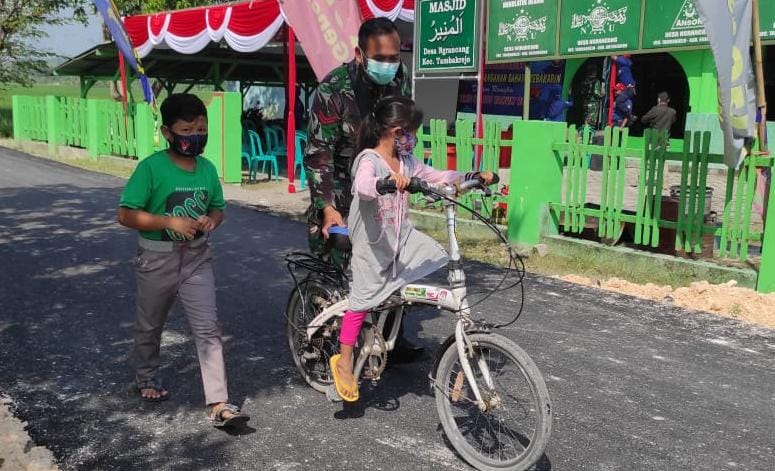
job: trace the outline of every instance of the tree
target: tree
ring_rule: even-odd
[[[41,26],[48,25],[58,25],[76,21],[86,22],[86,13],[83,0],[0,0],[0,83],[17,83],[30,86],[36,76],[49,71],[48,63],[55,55],[31,45],[32,41],[46,36]],[[72,17],[65,17],[61,14],[68,9],[72,9],[73,13]]]
[[[142,13],[154,13],[162,11],[174,10],[222,3],[226,3],[225,1],[211,0],[118,0],[114,2],[122,15],[128,15]]]

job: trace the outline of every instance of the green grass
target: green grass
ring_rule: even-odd
[[[657,260],[647,257],[626,257],[616,251],[600,250],[589,250],[585,246],[569,244],[549,244],[549,254],[541,257],[537,254],[531,254],[525,258],[525,265],[528,272],[546,276],[578,275],[594,279],[605,280],[612,278],[618,278],[639,284],[653,283],[659,285],[669,285],[674,288],[688,286],[699,279],[697,273],[689,264],[674,266],[667,269]],[[459,242],[462,255],[466,258],[504,267],[508,262],[506,250],[495,237],[486,240],[469,238],[459,235]],[[709,283],[724,283],[729,279],[718,274],[704,277]],[[446,233],[436,232],[427,233],[444,245],[446,241]]]

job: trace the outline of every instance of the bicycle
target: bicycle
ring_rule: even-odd
[[[452,446],[464,460],[479,470],[526,470],[541,458],[551,434],[552,410],[547,388],[540,372],[527,353],[512,341],[492,330],[514,323],[519,314],[509,323],[500,326],[472,320],[461,256],[455,232],[456,205],[468,210],[493,230],[508,247],[512,265],[522,261],[511,249],[501,231],[482,216],[457,201],[455,196],[478,187],[486,193],[490,190],[480,178],[465,182],[458,187],[444,186],[437,189],[413,178],[407,192],[420,193],[433,200],[442,201],[448,228],[448,287],[417,284],[407,285],[382,305],[371,312],[361,331],[354,356],[354,374],[356,378],[377,382],[387,363],[387,353],[394,348],[402,318],[408,307],[417,304],[432,306],[456,314],[455,332],[441,345],[429,377],[442,427]],[[328,359],[338,352],[338,335],[344,313],[348,308],[347,276],[341,268],[310,254],[295,252],[287,256],[288,269],[296,286],[289,298],[286,310],[288,340],[294,363],[308,385],[337,401]],[[382,334],[390,311],[397,316],[386,339]],[[377,185],[381,192],[395,191],[395,182],[381,180]],[[300,269],[307,273],[301,282],[296,275]],[[511,286],[521,285],[524,267],[518,281]],[[523,388],[512,391],[511,386]]]

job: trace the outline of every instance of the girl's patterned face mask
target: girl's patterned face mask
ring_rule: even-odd
[[[395,144],[397,153],[399,157],[403,158],[407,158],[412,157],[413,151],[417,144],[417,138],[415,134],[404,131],[401,131],[401,134],[395,138]]]

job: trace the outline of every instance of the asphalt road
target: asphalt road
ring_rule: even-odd
[[[133,278],[130,261],[134,254],[135,236],[115,223],[115,208],[123,181],[0,149],[0,392],[13,398],[18,416],[29,422],[33,440],[52,449],[64,469],[142,470],[256,469],[281,470],[322,469],[417,470],[470,469],[445,445],[426,380],[432,356],[417,364],[390,369],[376,389],[365,388],[363,417],[341,420],[341,407],[303,385],[290,363],[284,337],[282,310],[291,286],[281,258],[287,250],[305,248],[305,228],[299,223],[230,205],[226,223],[214,236],[220,316],[224,327],[231,398],[253,416],[250,428],[235,436],[213,429],[206,423],[198,367],[184,317],[178,311],[170,320],[163,347],[164,379],[174,396],[167,403],[146,405],[127,392],[132,374],[127,362],[133,315]],[[530,353],[546,378],[555,411],[554,433],[539,470],[775,470],[775,331],[530,275],[525,313],[518,323],[502,332]],[[421,341],[431,352],[452,332],[452,319],[429,311],[412,317],[409,330],[418,330]],[[514,307],[507,296],[497,296],[480,306],[479,312],[503,320]],[[469,278],[483,282],[492,278],[492,269],[472,264]]]

